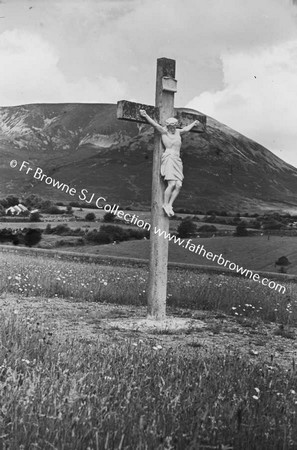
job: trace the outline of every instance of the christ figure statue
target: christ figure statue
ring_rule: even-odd
[[[168,118],[165,123],[165,128],[156,122],[147,114],[145,110],[140,110],[140,115],[146,119],[161,135],[162,142],[164,147],[164,151],[162,155],[161,166],[161,174],[167,182],[167,186],[164,193],[164,201],[163,208],[168,217],[172,217],[174,215],[173,204],[179,193],[181,188],[184,176],[183,175],[183,165],[180,157],[181,139],[181,135],[191,130],[195,126],[199,124],[199,121],[195,121],[189,125],[179,129],[177,127],[179,121],[175,118]]]

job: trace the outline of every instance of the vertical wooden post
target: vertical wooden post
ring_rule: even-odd
[[[163,151],[161,139],[161,135],[155,131],[154,145],[152,187],[151,217],[150,246],[150,265],[148,289],[148,317],[160,320],[164,319],[166,315],[167,277],[168,253],[168,240],[163,237],[155,233],[155,229],[169,233],[169,219],[165,214],[162,208],[164,201],[164,195],[165,185],[160,175],[161,159]],[[175,60],[164,58],[157,59],[156,92],[155,104],[159,109],[160,113],[159,124],[164,125],[166,119],[174,115],[174,92],[162,89],[162,77],[175,78]]]

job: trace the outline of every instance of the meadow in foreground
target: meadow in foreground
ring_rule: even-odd
[[[113,303],[120,304],[145,305],[148,274],[148,270],[144,268],[103,266],[92,263],[84,263],[6,253],[0,255],[0,264],[1,268],[0,283],[0,292],[16,293],[27,296],[61,297],[75,300]],[[237,316],[245,316],[270,321],[276,321],[284,324],[297,325],[297,284],[285,282],[286,294],[282,294],[260,284],[248,279],[223,275],[207,274],[198,274],[192,271],[173,269],[168,272],[168,294],[167,303],[169,307],[175,307],[205,310],[217,310]]]
[[[164,349],[136,335],[131,339],[124,338],[112,345],[97,342],[83,343],[76,340],[60,341],[54,331],[37,322],[35,317],[21,317],[13,314],[1,317],[0,346],[0,441],[3,449],[56,449],[73,450],[130,449],[177,450],[192,449],[295,449],[297,445],[297,378],[294,365],[288,372],[277,366],[251,362],[239,355],[211,353],[206,357],[198,348],[189,355]]]

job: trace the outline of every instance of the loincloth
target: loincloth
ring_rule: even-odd
[[[179,181],[182,183],[184,177],[183,174],[183,166],[182,161],[180,157],[173,154],[170,150],[166,150],[163,154],[162,156],[161,163],[161,174],[164,178],[166,180],[170,180]]]

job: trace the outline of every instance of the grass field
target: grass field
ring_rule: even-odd
[[[0,292],[18,293],[27,296],[37,296],[58,297],[89,301],[141,305],[146,304],[146,297],[148,274],[148,268],[131,268],[106,266],[53,259],[32,257],[23,255],[7,254],[0,254],[1,273]],[[229,314],[253,317],[259,317],[264,320],[277,321],[284,323],[297,324],[297,284],[280,282],[287,288],[284,295],[250,279],[220,275],[197,274],[186,270],[170,270],[168,274],[168,296],[167,301],[169,306],[205,310],[220,310]]]
[[[113,303],[115,314],[124,313],[116,305],[134,305],[135,310],[146,303],[147,270],[96,265],[0,253],[0,292],[5,301],[7,293],[15,294],[16,300],[9,310],[9,298],[6,312],[0,318],[0,400],[1,404],[0,441],[4,449],[56,449],[73,450],[146,449],[150,450],[237,449],[295,449],[297,445],[297,378],[294,358],[286,368],[273,362],[274,355],[282,351],[278,345],[268,361],[246,356],[230,348],[207,350],[197,334],[189,350],[176,344],[170,348],[161,346],[157,336],[103,330],[98,322],[98,340],[83,339],[74,332],[63,340],[51,322],[56,310],[42,308],[42,319],[35,311],[37,298],[44,298],[47,306],[53,296],[59,305],[66,298],[68,315],[72,303],[80,301],[80,308],[91,308],[94,303]],[[169,270],[167,302],[171,311],[178,307],[179,313],[199,310],[220,312],[218,322],[211,322],[205,336],[218,336],[219,341],[223,340],[222,328],[228,314],[234,321],[241,320],[244,327],[239,331],[232,321],[226,340],[230,343],[232,336],[239,341],[243,335],[263,346],[266,333],[261,321],[274,321],[291,329],[297,325],[297,284],[286,283],[287,294],[282,296],[250,280],[219,275],[198,275],[187,271]],[[279,328],[283,345],[288,338],[293,339],[294,332],[285,334],[283,328]],[[32,298],[26,313],[20,315],[23,300]],[[72,318],[73,325],[83,321],[82,309]],[[183,335],[171,335],[172,342],[182,342]]]
[[[297,392],[296,374],[278,367],[249,361],[238,354],[228,353],[224,355],[212,352],[205,356],[199,349],[187,355],[157,346],[136,337],[123,339],[112,344],[79,342],[75,339],[61,342],[45,327],[33,321],[33,317],[19,317],[13,316],[1,316],[0,349],[1,405],[0,438],[2,448],[19,449],[61,449],[70,450],[95,449],[146,449],[150,450],[223,449],[295,449],[297,444]]]

